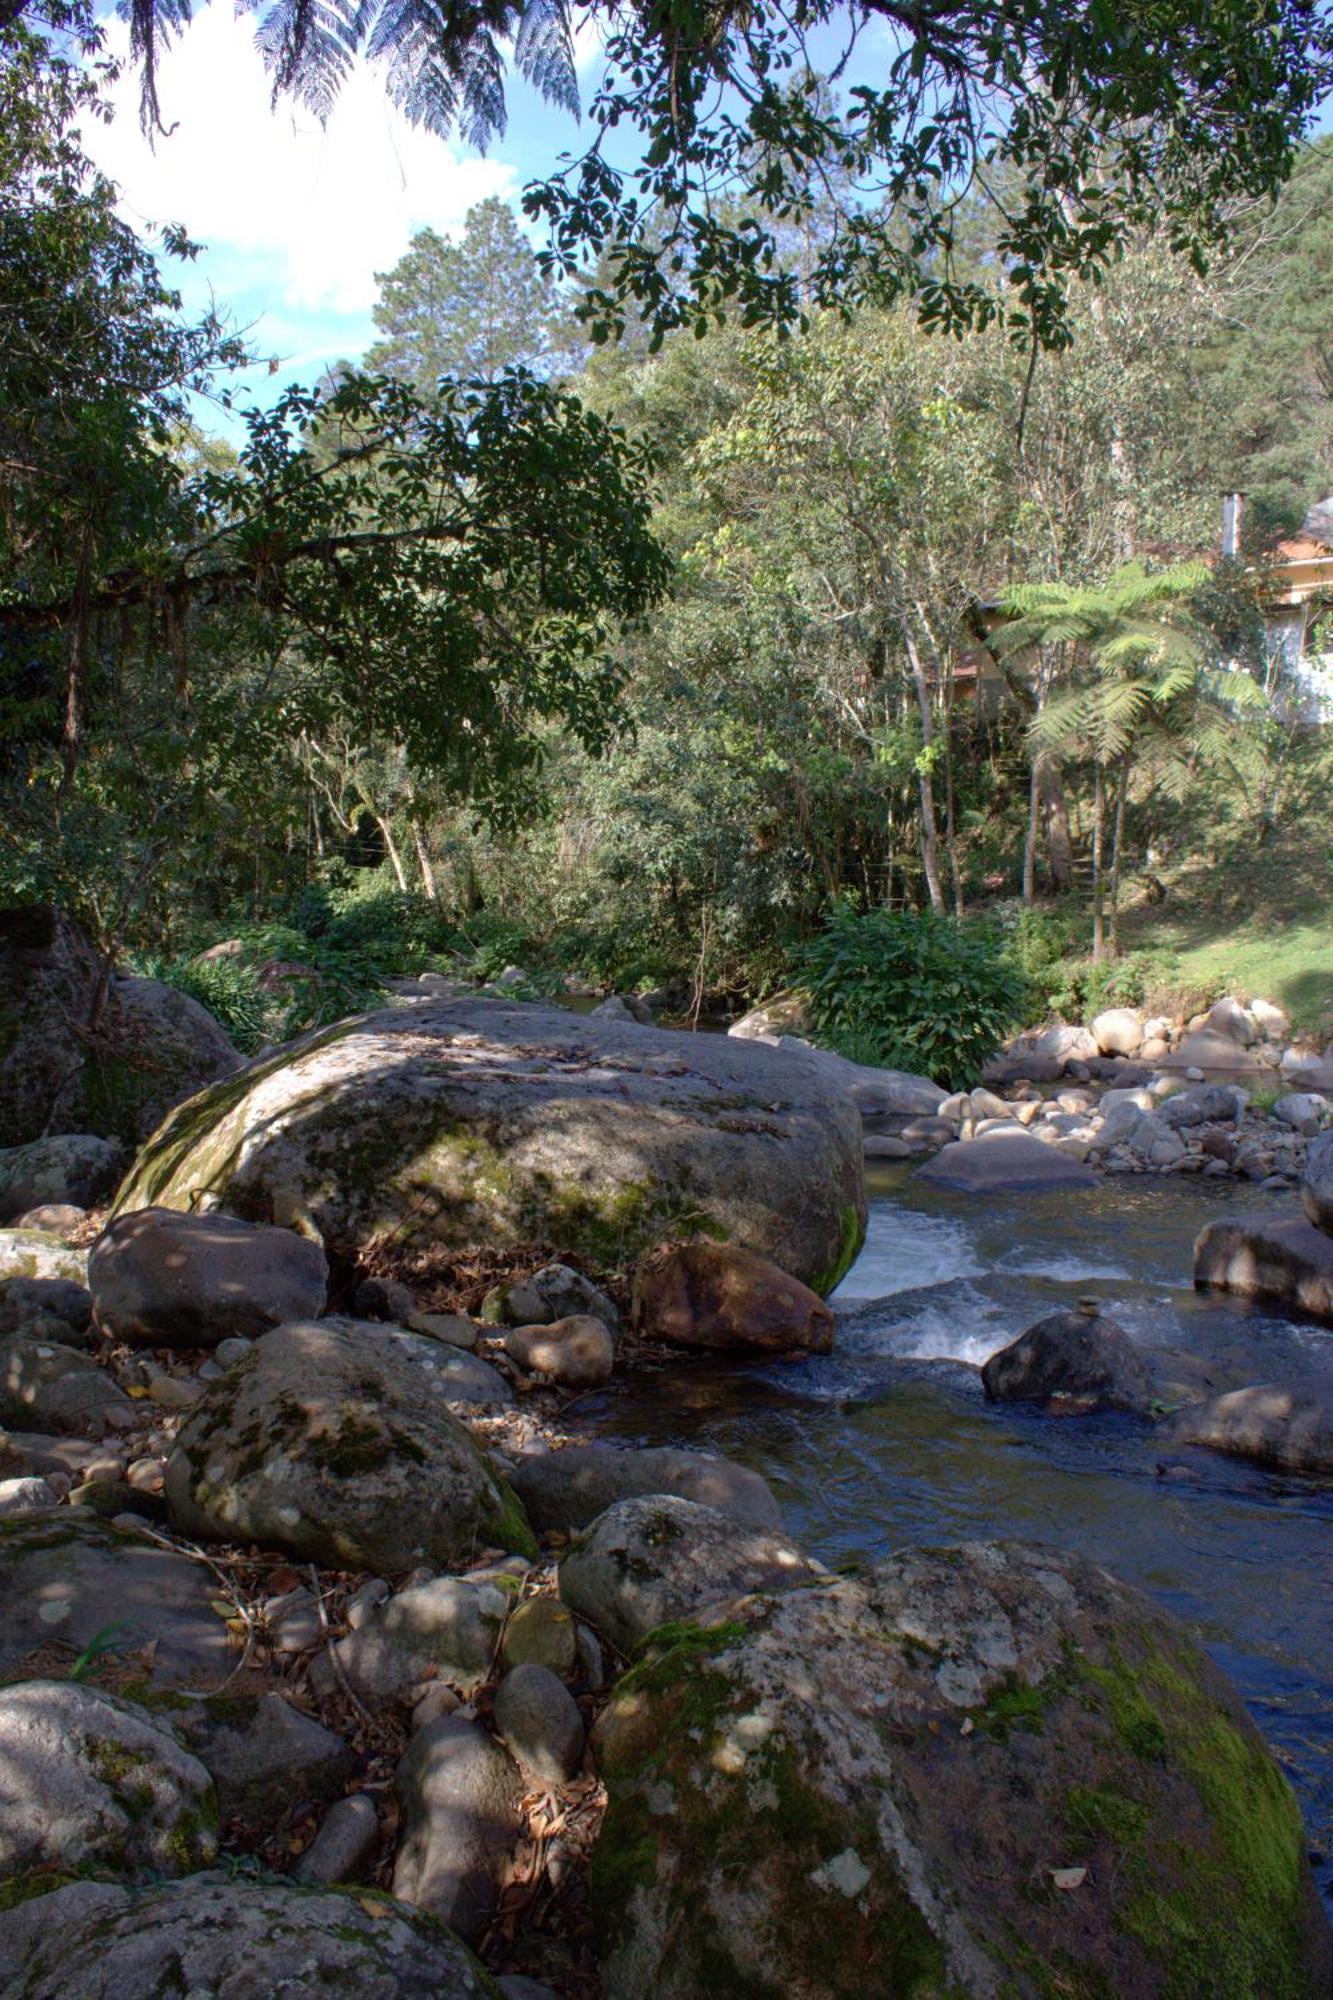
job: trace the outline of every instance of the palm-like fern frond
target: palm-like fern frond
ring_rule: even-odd
[[[386,64],[388,95],[410,121],[444,137],[455,131],[482,150],[506,129],[504,44],[512,42],[514,68],[546,98],[577,116],[579,101],[569,0],[478,0],[463,6],[455,0],[274,0],[264,15],[256,38],[278,93],[289,90],[322,120],[326,120],[356,55]],[[157,119],[153,45],[190,19],[190,0],[128,0],[135,52],[144,62],[145,103]],[[256,8],[263,0],[244,0]]]
[[[140,119],[146,133],[163,130],[157,86],[157,60],[160,53],[192,19],[191,0],[121,0],[120,13],[130,26],[130,56],[141,65]]]

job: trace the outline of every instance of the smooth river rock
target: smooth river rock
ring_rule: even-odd
[[[1333,1941],[1311,1882],[1297,1802],[1233,1690],[1178,1622],[1096,1566],[1069,1555],[1011,1544],[970,1544],[899,1552],[864,1577],[837,1577],[779,1597],[749,1598],[714,1628],[669,1632],[622,1680],[593,1739],[610,1803],[593,1861],[592,1894],[608,2000],[730,2000],[747,1993],[858,2000],[870,1995],[1159,1995],[1314,1996],[1331,1990]]]
[[[1175,1442],[1201,1445],[1283,1471],[1311,1475],[1333,1475],[1333,1371],[1323,1371],[1283,1382],[1252,1385],[1213,1398],[1188,1410],[1172,1426]]]
[[[617,1264],[700,1219],[822,1291],[837,1282],[859,1245],[866,1220],[860,1120],[851,1099],[807,1053],[582,1017],[554,1009],[477,999],[424,1001],[344,1021],[277,1052],[180,1109],[141,1153],[122,1192],[120,1207],[216,1205],[280,1220],[300,1214],[338,1254],[353,1256],[373,1238],[392,1236],[405,1251],[429,1245],[523,1245],[537,1240]]]
[[[8,1878],[35,1868],[56,1867],[69,1871],[100,1864],[125,1873],[185,1874],[209,1865],[217,1855],[217,1805],[209,1772],[183,1745],[167,1720],[99,1688],[64,1681],[36,1680],[0,1689],[0,1877]]]
[[[188,1535],[263,1543],[313,1562],[396,1574],[426,1561],[449,1566],[490,1545],[530,1553],[536,1548],[521,1506],[450,1407],[436,1373],[445,1361],[471,1359],[421,1337],[374,1323],[333,1318],[292,1324],[265,1335],[188,1413],[166,1467],[166,1496],[173,1524]]]
[[[1096,1172],[1026,1133],[999,1133],[947,1144],[917,1172],[919,1178],[935,1184],[977,1194],[1085,1188],[1098,1185]]]
[[[394,1896],[427,1912],[471,1942],[482,1936],[495,1907],[499,1871],[517,1842],[522,1824],[521,1803],[526,1787],[512,1758],[476,1720],[448,1713],[418,1731],[396,1773],[395,1786],[403,1810],[402,1830],[393,1877]]]
[[[992,1401],[1039,1401],[1081,1410],[1116,1408],[1138,1413],[1147,1412],[1153,1399],[1153,1377],[1125,1330],[1099,1313],[1071,1311],[1049,1314],[987,1360],[980,1371],[986,1398]]]
[[[752,1529],[695,1502],[659,1495],[617,1503],[577,1539],[559,1566],[559,1593],[567,1605],[587,1620],[623,1652],[630,1652],[651,1630],[668,1621],[689,1617],[708,1605],[752,1591],[793,1589],[823,1572],[783,1535]]]
[[[1196,1240],[1194,1254],[1194,1284],[1289,1304],[1318,1317],[1333,1320],[1333,1238],[1299,1216],[1281,1220],[1255,1217],[1223,1220],[1207,1225]]]
[[[712,1351],[747,1350],[772,1353],[802,1352],[827,1353],[833,1345],[834,1316],[817,1294],[768,1260],[738,1246],[701,1239],[663,1246],[640,1260],[634,1275],[635,1322],[642,1336],[674,1346]]]
[[[96,1242],[89,1256],[88,1277],[97,1321],[110,1337],[137,1346],[212,1347],[228,1337],[254,1337],[286,1321],[316,1317],[325,1306],[328,1269],[322,1246],[288,1229],[261,1226],[222,1214],[187,1214],[166,1207],[120,1213]]]
[[[781,1516],[774,1495],[762,1475],[718,1455],[674,1447],[631,1448],[600,1445],[579,1445],[519,1458],[512,1467],[510,1481],[539,1533],[583,1528],[620,1500],[652,1494],[672,1494],[694,1501],[755,1528],[781,1529]]]

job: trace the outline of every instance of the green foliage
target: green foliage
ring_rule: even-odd
[[[1049,1011],[1071,1021],[1085,1021],[1111,1006],[1142,1006],[1166,976],[1162,954],[1132,951],[1119,958],[1072,957],[1050,967],[1043,987],[1041,1013]]]
[[[1021,974],[985,932],[930,913],[872,911],[862,914],[845,904],[835,908],[823,933],[792,955],[793,980],[809,995],[811,1022],[821,1042],[857,1049],[858,1058],[926,1074],[949,1089],[967,1086],[1022,1014],[1024,994]]]
[[[367,352],[366,366],[408,382],[429,400],[440,377],[494,379],[506,368],[521,365],[543,373],[568,374],[579,360],[571,310],[551,281],[543,276],[535,252],[508,203],[493,195],[469,210],[458,242],[429,229],[418,232],[393,270],[375,275],[381,292],[372,314],[381,336]]]
[[[127,1621],[115,1621],[104,1626],[95,1633],[71,1664],[65,1678],[72,1682],[82,1682],[99,1662],[109,1654],[122,1649],[125,1642],[117,1636],[133,1629]]]

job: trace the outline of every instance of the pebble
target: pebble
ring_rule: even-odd
[[[263,1616],[274,1650],[286,1654],[301,1653],[320,1643],[323,1633],[318,1606],[308,1590],[299,1588],[283,1595],[267,1599],[263,1606]]]
[[[359,1630],[374,1610],[390,1596],[391,1590],[387,1581],[381,1578],[373,1577],[364,1582],[347,1602],[345,1615],[349,1630]]]
[[[413,1704],[412,1725],[414,1731],[427,1726],[441,1716],[458,1711],[461,1705],[459,1697],[447,1683],[438,1681],[423,1684]]]
[[[160,1373],[152,1375],[147,1384],[148,1397],[154,1404],[167,1409],[185,1409],[197,1402],[206,1392],[205,1385],[193,1378],[172,1376]]]
[[[152,1456],[136,1458],[128,1467],[123,1476],[131,1487],[143,1492],[156,1493],[163,1489],[165,1474],[165,1464],[162,1459]],[[104,1476],[90,1467],[88,1471],[89,1478]]]
[[[303,1883],[320,1886],[361,1879],[370,1873],[369,1863],[379,1842],[379,1817],[374,1800],[367,1793],[357,1793],[337,1801],[326,1814],[312,1843],[299,1858],[292,1870],[293,1879]]]
[[[229,1369],[246,1356],[251,1350],[253,1342],[245,1336],[231,1336],[219,1342],[213,1352],[212,1360],[223,1370]]]

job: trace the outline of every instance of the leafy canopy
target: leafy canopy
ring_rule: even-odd
[[[957,330],[1005,313],[1016,336],[1063,343],[1069,279],[1102,272],[1138,229],[1162,219],[1174,248],[1198,260],[1222,237],[1229,203],[1272,191],[1292,169],[1296,145],[1333,78],[1333,23],[1325,0],[911,0],[688,0],[586,0],[579,19],[604,35],[605,74],[591,105],[592,143],[525,198],[529,213],[551,225],[554,266],[570,275],[601,259],[589,306],[596,335],[620,328],[629,305],[646,312],[657,334],[682,323],[701,331],[733,304],[747,321],[791,326],[809,300],[842,308],[915,296],[926,322]],[[391,96],[416,123],[482,143],[505,128],[505,74],[509,66],[566,111],[578,107],[570,0],[273,0],[257,33],[275,82],[325,117],[354,59],[382,63]],[[1009,294],[1002,309],[990,284],[953,271],[954,227],[960,200],[975,185],[993,201],[1001,222],[995,245]],[[126,0],[143,73],[145,117],[158,122],[156,50],[190,18],[191,0]],[[808,221],[822,229],[818,257],[802,276],[783,252]],[[830,194],[837,226],[822,228]]]
[[[521,364],[543,374],[566,374],[578,360],[572,313],[562,293],[542,272],[536,255],[507,202],[492,196],[469,210],[458,242],[427,228],[414,235],[407,251],[390,272],[376,274],[381,293],[372,314],[381,336],[366,354],[366,367],[411,383],[428,396],[442,375],[491,380],[506,368]]]

